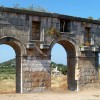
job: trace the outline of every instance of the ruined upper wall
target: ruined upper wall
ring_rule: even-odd
[[[71,31],[74,31],[76,35],[76,40],[78,40],[80,44],[80,45],[84,43],[85,42],[85,38],[86,32],[85,28],[88,27],[90,28],[90,38],[91,40],[89,41],[94,42],[93,45],[97,45],[100,46],[100,25],[98,24],[83,22],[75,21],[71,21]]]
[[[26,18],[28,17],[24,14],[18,14],[9,12],[1,11],[0,12],[0,37],[8,36],[9,37],[14,37],[18,39],[19,40],[24,44],[28,41],[29,33],[29,18]]]
[[[40,22],[40,28],[39,37],[39,41],[45,42],[49,44],[51,41],[51,39],[45,37],[47,30],[51,28],[51,27],[55,27],[57,30],[57,31],[61,32],[60,27],[61,29],[60,22],[61,24],[61,20],[67,20],[71,22],[69,22],[70,28],[70,33],[74,33],[74,35],[69,34],[65,32],[67,34],[63,34],[66,36],[68,35],[70,37],[75,41],[79,43],[79,45],[83,44],[85,39],[84,37],[86,32],[85,29],[85,27],[89,27],[91,28],[90,32],[91,38],[92,41],[93,39],[94,45],[100,46],[100,21],[87,19],[83,18],[70,16],[58,14],[54,13],[40,12],[25,10],[18,9],[12,8],[10,8],[0,7],[0,37],[7,36],[12,36],[18,39],[26,46],[27,43],[34,40],[34,37],[32,40],[33,35],[32,31],[35,31],[31,28],[34,27],[33,22]]]
[[[27,10],[17,9],[13,8],[1,7],[0,6],[0,11],[3,12],[14,13],[19,14],[30,15],[34,16],[47,17],[61,18],[65,19],[74,20],[82,22],[92,23],[96,24],[100,24],[100,21],[96,20],[92,20],[84,18],[71,16],[65,15],[54,13],[40,12]]]

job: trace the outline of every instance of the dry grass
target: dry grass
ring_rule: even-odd
[[[51,90],[55,91],[54,90],[56,91],[57,90],[66,90],[68,86],[67,85],[67,76],[66,75],[62,75],[60,76],[51,76]],[[10,79],[12,78],[7,78],[9,79],[4,79],[0,80],[0,93],[15,93],[16,89],[16,85],[15,78]]]
[[[54,90],[60,90],[58,89],[62,90],[66,90],[68,88],[67,81],[67,76],[66,75],[63,75],[59,76],[51,76],[51,89]]]
[[[15,81],[10,79],[8,80],[6,80],[0,81],[0,93],[15,93],[16,89]]]

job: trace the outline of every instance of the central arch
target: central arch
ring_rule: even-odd
[[[26,51],[24,45],[17,39],[13,37],[4,37],[0,38],[0,44],[6,44],[12,47],[14,50],[16,54],[16,93],[22,93],[22,55],[25,55],[26,53]],[[8,56],[9,56],[9,55],[8,54]]]
[[[56,39],[51,42],[49,55],[51,55],[51,51],[54,45],[57,43],[63,46],[67,54],[67,58],[66,61],[67,59],[67,64],[68,68],[67,75],[68,79],[67,77],[68,89],[68,90],[72,90],[72,91],[76,90],[77,86],[75,79],[75,73],[76,59],[76,49],[75,42],[73,40],[65,38],[59,38],[57,39]],[[51,56],[50,59],[51,61]]]

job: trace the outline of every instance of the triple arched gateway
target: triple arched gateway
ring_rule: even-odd
[[[17,9],[0,7],[0,44],[7,44],[11,46],[15,51],[16,53],[16,92],[27,93],[36,92],[38,91],[49,90],[51,86],[51,70],[50,66],[51,62],[51,51],[53,46],[57,43],[61,44],[64,47],[68,57],[67,61],[68,63],[68,89],[71,90],[79,90],[86,87],[99,87],[99,76],[98,69],[99,63],[98,58],[98,54],[100,51],[99,46],[100,48],[100,22],[96,20],[92,20],[64,15],[56,14],[51,13],[37,12],[26,10]]]

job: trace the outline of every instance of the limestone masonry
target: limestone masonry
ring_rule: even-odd
[[[7,44],[11,46],[15,50],[16,54],[16,92],[23,93],[29,93],[42,91],[46,90],[50,90],[51,84],[51,70],[50,66],[51,62],[51,51],[53,46],[57,43],[61,44],[65,49],[67,53],[68,57],[67,56],[68,70],[68,89],[71,90],[77,90],[77,91],[87,87],[99,87],[99,74],[98,67],[99,65],[98,54],[100,51],[100,21],[70,16],[53,13],[39,12],[26,10],[16,9],[12,8],[0,7],[0,44]]]

